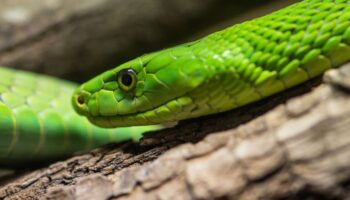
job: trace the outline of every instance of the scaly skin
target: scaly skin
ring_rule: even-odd
[[[321,74],[327,69],[338,66],[350,60],[350,1],[340,0],[306,0],[263,17],[233,26],[222,31],[214,33],[197,41],[136,58],[96,77],[78,88],[73,96],[73,106],[80,114],[84,115],[93,123],[103,127],[115,127],[137,125],[154,124],[185,119],[226,111],[253,102],[289,88]],[[131,70],[126,78],[121,71],[127,69]],[[120,81],[119,77],[125,77],[124,82]]]
[[[0,164],[2,166],[17,166],[38,161],[49,160],[68,156],[77,151],[85,151],[110,142],[119,142],[131,139],[138,140],[142,132],[158,127],[146,127],[114,129],[103,129],[92,125],[83,117],[76,114],[71,105],[71,96],[74,90],[77,86],[72,83],[41,75],[15,70],[8,69],[0,67]]]

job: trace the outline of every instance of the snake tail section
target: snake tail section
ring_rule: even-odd
[[[306,81],[321,74],[329,68],[336,67],[350,61],[350,1],[344,0],[305,0],[265,16],[230,27],[224,30],[209,35],[199,40],[139,57],[108,71],[81,85],[74,95],[73,100],[75,109],[94,123],[103,127],[111,127],[150,124],[154,124],[185,119],[221,112],[236,108],[261,99]],[[129,80],[137,80],[133,90],[125,91],[117,78],[120,71],[126,69],[133,72],[137,77]],[[78,102],[77,97],[85,101]]]
[[[0,67],[0,166],[13,166],[34,163],[39,161],[56,159],[68,156],[78,151],[86,151],[104,144],[111,142],[119,142],[131,139],[138,140],[143,132],[157,127],[119,128],[121,129],[103,129],[95,126],[90,123],[84,118],[76,114],[71,105],[71,95],[77,86],[72,83],[60,80],[47,76],[21,71],[4,68]]]

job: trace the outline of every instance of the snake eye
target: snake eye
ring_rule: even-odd
[[[137,80],[137,76],[135,71],[132,69],[124,69],[119,72],[118,73],[117,78],[118,84],[122,90],[127,91],[129,91],[135,88]]]

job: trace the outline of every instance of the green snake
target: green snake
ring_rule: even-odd
[[[176,121],[230,110],[264,98],[304,82],[321,74],[328,69],[342,65],[350,60],[350,1],[342,0],[305,0],[268,15],[230,27],[224,30],[213,33],[199,40],[138,57],[99,75],[89,81],[78,86],[72,83],[41,75],[1,68],[0,91],[0,160],[2,164],[15,164],[69,155],[77,151],[84,151],[109,142],[118,142],[133,138],[138,139],[144,131],[159,128],[158,126],[144,126],[132,128],[128,126],[150,125]]]

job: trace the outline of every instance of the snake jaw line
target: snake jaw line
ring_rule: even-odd
[[[127,115],[117,115],[109,117],[105,116],[88,116],[89,121],[101,127],[107,128],[132,126],[137,125],[137,126],[142,125],[158,124],[166,122],[175,122],[179,119],[183,119],[187,118],[195,106],[191,97],[187,96],[184,96],[171,100],[163,105],[140,113],[131,114]]]

